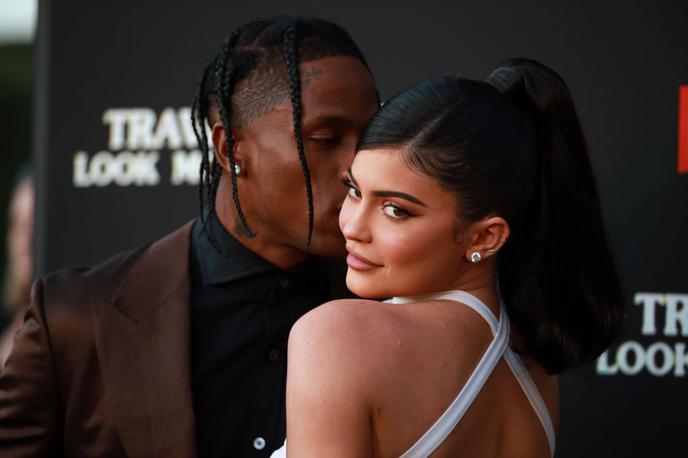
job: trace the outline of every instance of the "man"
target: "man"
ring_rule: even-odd
[[[346,190],[339,181],[352,159],[358,135],[379,105],[374,81],[361,53],[345,31],[326,21],[281,17],[252,20],[229,36],[218,55],[204,71],[192,112],[201,150],[206,153],[211,141],[216,160],[204,160],[201,173],[202,217],[152,244],[120,255],[94,268],[62,271],[39,280],[33,288],[32,301],[0,381],[0,453],[2,457],[72,456],[89,457],[174,457],[267,456],[282,444],[285,434],[284,389],[286,374],[286,342],[290,326],[305,312],[332,297],[322,260],[309,255],[328,256],[344,254],[343,240],[338,230],[337,214]]]

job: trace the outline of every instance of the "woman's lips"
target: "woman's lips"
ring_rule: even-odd
[[[368,271],[382,266],[375,264],[359,255],[356,255],[350,252],[347,257],[347,262],[348,266],[355,270],[364,271]]]

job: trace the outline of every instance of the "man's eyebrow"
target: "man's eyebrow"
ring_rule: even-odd
[[[352,124],[352,120],[343,115],[319,114],[321,115],[316,115],[310,118],[305,116],[303,120],[303,124],[309,126],[323,126],[327,125],[344,126],[348,126]]]
[[[377,197],[395,197],[403,199],[411,202],[418,205],[428,208],[427,204],[415,197],[409,194],[397,191],[377,190],[370,193]],[[357,182],[353,176],[350,167],[348,173],[349,178],[354,185],[358,187],[359,186]]]

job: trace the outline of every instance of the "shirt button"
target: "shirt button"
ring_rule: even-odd
[[[279,284],[281,288],[286,288],[288,287],[290,283],[289,278],[287,278],[285,277],[280,280]]]
[[[264,449],[266,445],[266,441],[261,437],[258,437],[254,439],[253,444],[254,448],[258,450],[260,450]]]
[[[268,356],[269,360],[273,361],[279,358],[279,352],[277,349],[273,349],[269,351]]]

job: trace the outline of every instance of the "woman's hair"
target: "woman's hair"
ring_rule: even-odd
[[[454,77],[441,77],[413,86],[389,100],[373,118],[359,141],[358,151],[398,146],[406,163],[414,170],[434,179],[457,197],[460,221],[472,222],[494,214],[503,217],[510,226],[511,236],[499,253],[497,260],[498,286],[510,319],[524,335],[525,343],[520,351],[530,354],[551,374],[589,362],[608,347],[619,331],[625,314],[622,289],[605,233],[596,184],[584,137],[571,95],[564,81],[556,72],[536,61],[519,58],[505,61],[483,82]]]
[[[192,104],[192,125],[202,153],[199,194],[203,229],[216,248],[221,251],[212,232],[208,219],[215,216],[215,201],[222,170],[218,163],[209,159],[210,148],[205,127],[222,121],[227,140],[227,154],[230,164],[232,200],[246,235],[251,237],[255,235],[244,215],[238,195],[234,156],[232,148],[234,139],[229,126],[245,126],[286,98],[292,102],[293,126],[298,152],[306,186],[309,228],[307,240],[310,244],[313,228],[313,197],[309,170],[305,155],[301,133],[301,88],[307,82],[299,70],[299,64],[331,56],[346,56],[356,58],[368,68],[365,58],[347,32],[338,25],[321,19],[276,16],[256,18],[238,27],[225,40],[223,45],[202,72],[197,93]]]

